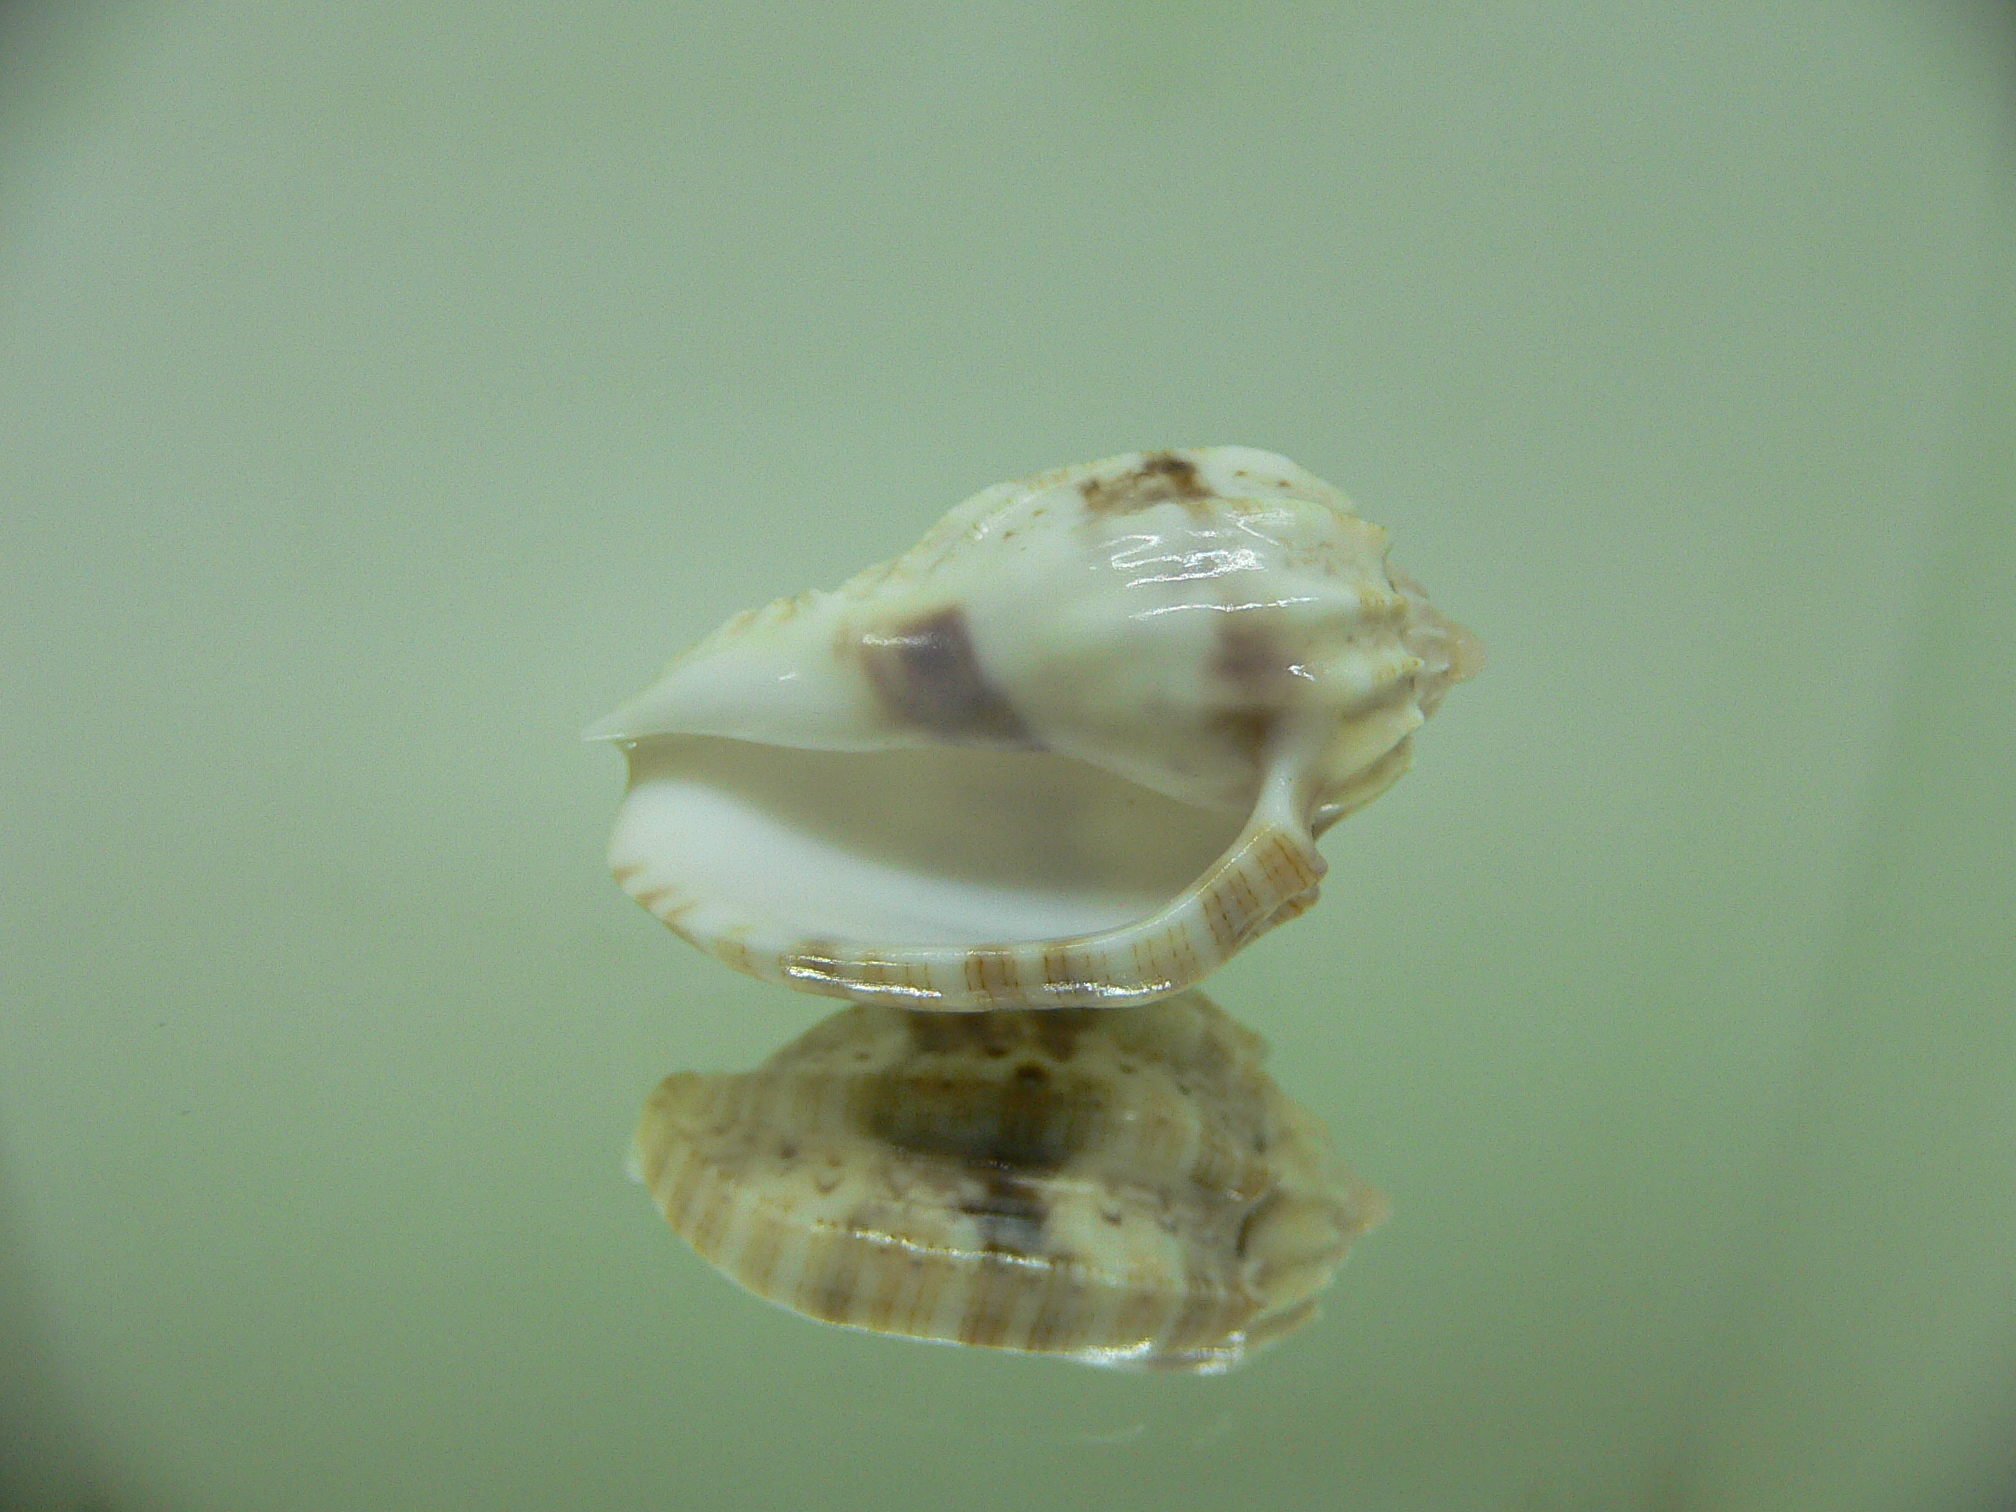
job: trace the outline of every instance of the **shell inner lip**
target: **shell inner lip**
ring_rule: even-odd
[[[629,873],[624,885],[641,899],[675,872],[682,895],[730,907],[763,933],[783,932],[812,947],[860,941],[958,947],[1074,939],[1124,927],[1169,905],[1237,840],[1246,818],[1182,803],[1065,756],[945,746],[863,753],[811,751],[711,737],[668,736],[639,741],[631,749],[632,785],[611,851],[612,866]]]

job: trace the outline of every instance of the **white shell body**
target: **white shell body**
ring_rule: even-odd
[[[1311,906],[1325,867],[1314,838],[1404,772],[1413,731],[1481,660],[1479,645],[1386,564],[1386,532],[1357,518],[1337,491],[1282,457],[1241,447],[1119,456],[988,489],[956,507],[904,557],[863,571],[836,591],[806,593],[736,617],[673,663],[658,682],[587,732],[627,747],[632,781],[611,838],[610,865],[624,888],[677,932],[742,970],[802,990],[944,1011],[1146,1003],[1198,981],[1261,932]]]
[[[1133,1010],[958,1015],[859,1005],[828,1018],[751,1074],[668,1076],[647,1102],[635,1136],[632,1167],[674,1229],[704,1258],[760,1297],[828,1322],[923,1339],[1065,1355],[1090,1362],[1220,1371],[1307,1320],[1353,1239],[1385,1213],[1383,1199],[1336,1165],[1320,1123],[1283,1095],[1261,1068],[1264,1043],[1193,991]]]

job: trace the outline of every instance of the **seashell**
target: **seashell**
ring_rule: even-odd
[[[988,489],[956,507],[904,557],[863,571],[836,591],[806,593],[736,617],[675,661],[655,685],[586,732],[627,748],[631,782],[610,839],[610,865],[625,890],[677,932],[743,971],[805,991],[940,1010],[1121,1005],[1154,1000],[1198,981],[1262,932],[1312,906],[1325,868],[1315,837],[1404,772],[1414,730],[1481,661],[1479,642],[1430,606],[1416,583],[1386,564],[1387,532],[1354,516],[1340,493],[1286,459],[1245,447],[1128,454]]]
[[[1319,1122],[1282,1094],[1261,1068],[1265,1044],[1195,990],[1137,1008],[949,1014],[861,1004],[835,1013],[748,1075],[673,1074],[651,1094],[636,1132],[631,1166],[672,1226],[705,1259],[756,1295],[818,1320],[905,1337],[1068,1356],[1082,1361],[1220,1372],[1307,1321],[1353,1239],[1385,1215],[1384,1199],[1336,1165]]]

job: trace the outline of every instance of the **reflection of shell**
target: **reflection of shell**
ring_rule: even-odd
[[[650,1096],[637,1131],[632,1165],[674,1228],[704,1257],[754,1293],[820,1320],[917,1338],[1066,1355],[1096,1363],[1220,1370],[1306,1321],[1352,1239],[1383,1215],[1383,1200],[1333,1164],[1322,1128],[1261,1071],[1264,1044],[1195,991],[1135,1009],[950,1015],[859,1005],[828,1018],[749,1075],[673,1074]]]
[[[1311,906],[1324,868],[1314,837],[1389,786],[1407,766],[1413,731],[1481,660],[1477,645],[1386,563],[1386,532],[1355,517],[1337,491],[1285,459],[1243,447],[1126,455],[987,490],[957,507],[910,552],[827,593],[809,593],[736,618],[674,663],[658,683],[589,732],[628,748],[632,783],[612,836],[610,862],[623,887],[674,929],[744,971],[808,991],[936,1009],[1115,1005],[1148,1001],[1196,982],[1261,932]]]

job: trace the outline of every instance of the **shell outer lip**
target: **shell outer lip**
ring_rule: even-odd
[[[1100,933],[1043,940],[954,946],[797,939],[771,934],[749,920],[722,918],[714,905],[631,891],[634,879],[616,870],[621,884],[670,929],[739,971],[784,987],[830,997],[934,1011],[981,1012],[1012,1008],[1126,1007],[1152,1002],[1198,983],[1254,939],[1316,904],[1326,865],[1306,825],[1284,824],[1263,808],[1219,859],[1175,899],[1139,921]]]

